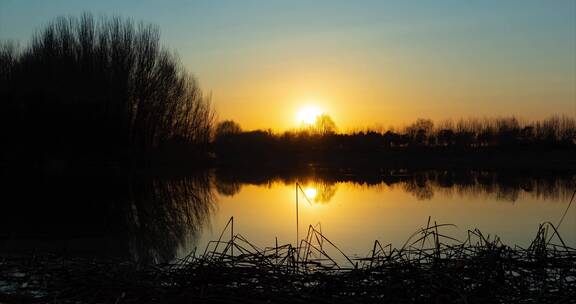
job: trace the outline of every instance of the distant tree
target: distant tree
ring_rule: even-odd
[[[215,140],[217,141],[230,136],[239,134],[243,131],[242,130],[239,124],[231,120],[226,120],[221,122],[216,126],[215,133]]]
[[[454,140],[454,131],[450,129],[442,129],[438,131],[437,136],[437,141],[439,145],[444,146],[451,146]]]
[[[417,145],[424,145],[427,141],[428,136],[430,135],[434,127],[433,121],[429,119],[424,119],[420,118],[406,128],[406,133],[410,138],[412,142]]]
[[[316,134],[323,136],[333,134],[336,132],[336,125],[330,116],[326,114],[322,114],[316,118],[316,120],[313,126],[313,132]]]
[[[533,141],[535,137],[535,128],[532,126],[526,126],[521,130],[520,134],[522,143],[526,144],[529,143],[533,143]]]
[[[392,130],[389,130],[384,133],[382,137],[383,144],[385,148],[389,148],[396,145],[399,145],[400,139],[399,140],[400,135],[396,133]]]

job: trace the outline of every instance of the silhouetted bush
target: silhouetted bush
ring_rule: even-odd
[[[4,43],[0,50],[0,114],[2,139],[11,149],[13,155],[62,154],[66,155],[93,154],[116,156],[137,151],[148,151],[167,146],[192,146],[196,149],[206,146],[210,139],[214,117],[210,102],[202,93],[193,77],[187,73],[175,55],[160,45],[158,27],[117,17],[96,19],[89,14],[85,14],[78,18],[57,18],[35,34],[30,43],[19,51],[11,43]]]

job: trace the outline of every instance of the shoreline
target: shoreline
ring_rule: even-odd
[[[370,254],[363,258],[349,258],[350,265],[339,265],[330,258],[324,248],[334,245],[320,232],[312,230],[297,249],[288,244],[260,249],[238,234],[227,240],[218,239],[219,247],[196,253],[171,263],[155,265],[142,265],[116,260],[87,259],[50,255],[0,256],[0,300],[6,303],[176,303],[193,301],[197,303],[243,303],[247,302],[286,303],[322,302],[363,303],[419,303],[425,301],[448,303],[469,303],[535,301],[539,303],[554,303],[566,301],[576,296],[576,249],[564,245],[552,224],[542,224],[531,245],[526,248],[503,245],[497,237],[487,237],[478,230],[469,231],[467,240],[455,243],[441,233],[443,225],[429,224],[410,238],[402,248],[392,248],[376,241]]]

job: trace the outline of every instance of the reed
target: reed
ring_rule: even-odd
[[[187,256],[167,264],[142,266],[121,262],[49,257],[3,258],[0,264],[0,281],[8,285],[0,290],[9,290],[31,301],[64,303],[77,302],[155,303],[189,301],[205,303],[261,302],[268,301],[276,303],[311,302],[344,302],[415,303],[420,302],[469,303],[492,302],[555,303],[569,300],[576,296],[576,249],[567,245],[560,235],[556,226],[549,222],[539,225],[533,242],[527,248],[504,245],[497,236],[484,235],[479,229],[468,230],[466,239],[460,241],[444,232],[451,225],[434,223],[429,219],[426,226],[419,229],[398,249],[375,240],[372,251],[365,257],[352,257],[345,254],[316,226],[309,225],[307,233],[296,248],[291,244],[280,245],[276,242],[273,247],[259,248],[241,234],[231,231],[235,219],[231,218],[218,240],[209,243],[203,252],[193,251]],[[0,299],[11,296],[0,292]],[[228,240],[223,239],[227,232],[231,233]]]
[[[229,219],[217,240],[209,242],[201,253],[195,249],[186,256],[168,263],[155,265],[130,263],[123,261],[84,259],[50,256],[6,257],[0,258],[0,301],[26,303],[172,303],[186,302],[217,303],[255,302],[278,303],[338,302],[349,303],[568,303],[576,297],[576,249],[568,245],[560,235],[559,228],[576,195],[576,190],[557,225],[547,222],[540,224],[530,245],[525,247],[504,245],[499,237],[487,235],[476,229],[468,230],[464,241],[449,235],[447,229],[455,225],[438,223],[429,218],[425,226],[413,233],[400,248],[395,248],[390,244],[383,245],[379,240],[375,240],[371,251],[364,257],[349,256],[324,234],[320,224],[308,226],[306,236],[298,241],[297,246],[290,244],[279,245],[277,237],[273,247],[260,248],[234,229],[234,216]],[[296,184],[297,195],[302,189]]]

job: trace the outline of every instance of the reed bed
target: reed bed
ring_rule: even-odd
[[[218,240],[209,243],[203,252],[195,251],[183,258],[172,263],[151,266],[122,262],[51,257],[2,258],[0,265],[0,302],[16,303],[176,303],[192,301],[196,303],[305,303],[312,302],[371,303],[573,303],[576,296],[576,250],[566,244],[552,223],[541,224],[532,243],[528,247],[506,246],[498,237],[485,235],[477,229],[468,231],[464,241],[443,234],[449,224],[437,224],[430,221],[410,237],[402,247],[397,248],[375,241],[367,257],[349,257],[322,233],[320,226],[309,226],[307,233],[297,247],[287,244],[258,248],[242,235],[234,233],[232,217]]]

